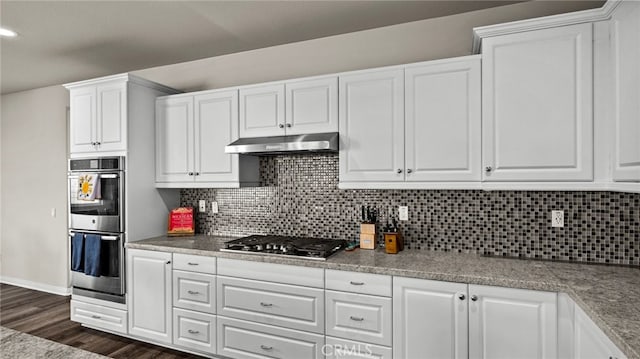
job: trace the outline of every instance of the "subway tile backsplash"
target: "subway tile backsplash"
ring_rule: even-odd
[[[334,154],[264,156],[260,158],[261,187],[234,189],[181,189],[181,205],[197,207],[197,200],[218,201],[219,214],[198,213],[196,226],[198,233],[239,236],[253,234],[276,234],[346,239],[358,239],[361,205],[375,206],[383,213],[381,222],[385,222],[388,208],[393,207],[397,217],[397,206],[409,205],[409,221],[400,223],[407,249],[461,252],[500,256],[617,264],[640,266],[640,194],[609,192],[482,191],[478,190],[338,190],[338,156]],[[551,210],[565,210],[565,228],[551,228]]]

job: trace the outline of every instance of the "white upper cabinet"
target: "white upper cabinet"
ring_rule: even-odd
[[[339,168],[340,181],[404,181],[404,108],[403,87],[404,73],[402,69],[393,69],[365,72],[342,76],[339,80],[339,117],[340,139]]]
[[[338,88],[337,76],[288,81],[283,83],[253,86],[239,89],[240,110],[239,133],[241,138],[291,135],[332,132],[338,132]]]
[[[338,81],[337,77],[330,77],[317,79],[287,82],[285,85],[286,96],[285,119],[285,131],[286,135],[293,135],[315,133],[334,132],[338,132]]]
[[[552,359],[557,357],[557,293],[476,285],[469,285],[469,358],[475,359],[486,358]]]
[[[194,165],[193,122],[193,101],[192,97],[177,96],[158,99],[156,103],[156,182],[193,181]]]
[[[470,58],[438,61],[405,68],[405,164],[407,181],[481,181],[481,107],[480,56]]]
[[[591,181],[593,177],[593,150],[592,23],[587,23],[484,38],[482,43],[483,161],[485,181]]]
[[[240,89],[240,114],[239,127],[240,137],[245,138],[284,135],[285,121],[285,95],[284,97],[285,88],[284,84],[276,84],[274,85],[264,85]]]
[[[254,185],[258,183],[258,158],[225,153],[224,147],[238,138],[238,90],[226,90],[201,93],[194,95],[181,95],[159,98],[156,103],[156,187],[238,187],[242,184]]]
[[[640,2],[632,1],[621,1],[611,18],[611,47],[613,71],[614,95],[613,115],[615,123],[615,136],[613,154],[613,180],[618,181],[640,181],[640,28]]]
[[[126,127],[127,123],[127,83],[124,79],[114,81],[108,81],[102,84],[92,85],[70,89],[70,153],[92,152],[123,151],[127,149]]]

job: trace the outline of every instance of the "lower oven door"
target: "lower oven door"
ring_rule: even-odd
[[[83,271],[71,271],[71,282],[75,293],[77,289],[84,291],[102,293],[108,296],[123,296],[125,292],[124,271],[124,234],[120,233],[103,233],[89,232],[70,230],[69,235],[72,256],[70,260],[73,260],[74,247],[72,239],[76,233],[89,234],[97,234],[101,236],[100,255],[100,276],[98,277],[85,274]],[[96,297],[101,297],[97,294]]]

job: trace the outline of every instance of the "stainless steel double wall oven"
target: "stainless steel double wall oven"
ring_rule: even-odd
[[[92,276],[79,271],[71,271],[71,281],[73,288],[73,293],[116,302],[124,303],[125,285],[124,279],[125,267],[124,251],[125,237],[124,203],[125,195],[125,157],[105,157],[103,158],[73,159],[69,160],[68,184],[69,188],[69,239],[72,246],[75,233],[88,234],[96,234],[100,236],[100,277]],[[93,175],[99,183],[99,193],[95,199],[88,200],[79,196],[81,176]]]

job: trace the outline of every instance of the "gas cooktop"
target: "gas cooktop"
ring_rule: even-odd
[[[248,254],[290,256],[300,258],[319,260],[324,260],[328,257],[346,246],[346,241],[341,240],[301,237],[297,237],[270,235],[254,235],[233,240],[225,243],[225,248],[219,250],[226,252],[240,252]]]

